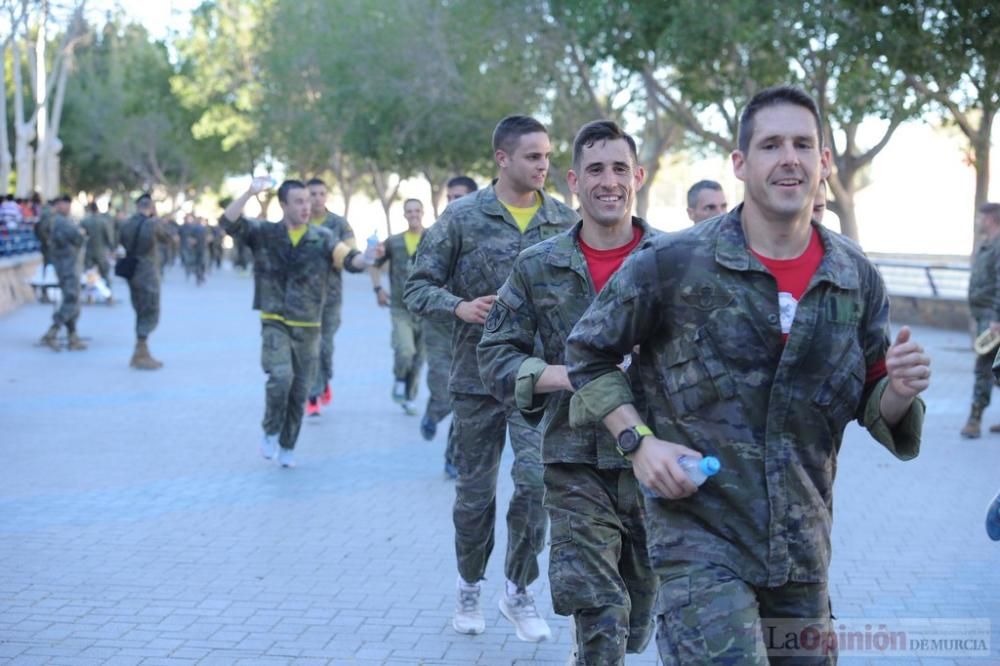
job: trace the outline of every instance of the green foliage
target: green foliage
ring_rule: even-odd
[[[226,168],[211,145],[193,138],[190,129],[196,117],[177,103],[169,84],[174,73],[165,45],[151,40],[144,27],[133,24],[122,24],[118,18],[109,22],[100,33],[91,32],[89,43],[77,49],[75,70],[68,83],[61,135],[64,146],[62,157],[63,180],[73,189],[91,191],[107,189],[134,189],[160,185],[174,191],[220,183]]]

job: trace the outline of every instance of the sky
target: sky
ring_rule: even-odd
[[[165,39],[170,29],[185,31],[190,22],[189,13],[201,4],[201,0],[89,0],[88,5],[88,14],[97,19],[105,13],[121,6],[126,15],[145,26],[155,39]]]

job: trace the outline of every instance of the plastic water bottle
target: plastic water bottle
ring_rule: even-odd
[[[367,238],[367,245],[364,254],[364,263],[368,266],[374,266],[376,259],[376,250],[379,243],[377,232],[373,232],[372,235]]]
[[[707,456],[700,459],[696,459],[688,456],[681,456],[678,460],[679,465],[683,468],[691,481],[697,486],[701,486],[709,477],[713,476],[719,472],[721,468],[720,460],[713,456]]]
[[[264,176],[253,177],[252,186],[260,190],[272,189],[276,184],[275,179],[266,175]]]
[[[721,468],[720,460],[713,456],[708,456],[698,459],[688,456],[681,456],[677,462],[685,472],[690,480],[697,486],[701,486],[709,477],[713,476],[719,472]],[[643,494],[651,498],[658,498],[661,497],[652,490],[641,484],[640,484]]]

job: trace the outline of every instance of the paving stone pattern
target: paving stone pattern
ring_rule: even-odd
[[[134,317],[128,303],[84,306],[79,329],[92,345],[85,353],[56,353],[34,345],[48,326],[52,306],[28,304],[0,319],[0,594],[0,664],[303,664],[564,664],[569,649],[566,620],[552,614],[545,577],[534,585],[538,604],[554,629],[552,642],[521,643],[496,607],[502,587],[503,519],[483,592],[487,631],[476,638],[455,634],[450,626],[456,576],[451,524],[452,484],[442,476],[445,423],[432,444],[420,439],[417,421],[392,403],[388,310],[377,308],[366,276],[347,276],[343,325],[337,337],[333,405],[303,427],[296,470],[285,470],[257,456],[265,379],[259,365],[259,322],[251,307],[252,280],[230,270],[216,271],[200,289],[174,269],[164,283],[161,325],[150,340],[151,350],[167,365],[158,373],[129,370]],[[986,539],[983,510],[1000,485],[1000,434],[969,443],[958,436],[971,396],[973,359],[967,335],[919,327],[915,334],[933,351],[934,371],[922,457],[900,464],[852,425],[839,458],[831,583],[835,615],[846,618],[988,618],[992,623],[993,660],[940,659],[906,663],[1000,663],[1000,545]],[[505,508],[511,489],[508,454],[502,474],[500,506]],[[627,661],[630,666],[656,664],[653,647]],[[842,658],[840,663],[904,663],[898,660]],[[987,424],[1000,420],[1000,407],[987,412]],[[125,284],[118,280],[115,294],[127,298]]]

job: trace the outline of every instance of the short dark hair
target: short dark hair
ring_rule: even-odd
[[[299,180],[291,179],[287,179],[278,187],[278,199],[280,203],[287,203],[288,194],[291,190],[298,189],[306,189],[306,186]]]
[[[459,186],[464,187],[471,193],[477,191],[478,187],[475,181],[471,177],[463,175],[456,176],[447,181],[446,188],[450,188]]]
[[[516,149],[520,139],[523,135],[539,132],[548,134],[546,127],[537,120],[529,116],[519,115],[512,115],[504,118],[500,121],[493,132],[492,143],[494,151],[501,150],[509,154],[513,153]]]
[[[413,198],[408,198],[403,202],[403,206],[405,210],[406,205],[412,202],[414,202],[420,205],[421,209],[423,209],[423,203],[419,199]]]
[[[72,203],[72,199],[69,195],[64,193],[59,195],[53,199],[53,203]]]
[[[618,140],[623,139],[627,142],[634,162],[638,165],[638,159],[636,143],[633,137],[627,133],[612,120],[596,120],[582,126],[575,137],[573,147],[573,169],[578,169],[583,150],[594,145],[598,141]]]
[[[143,193],[135,200],[135,204],[138,209],[146,209],[152,206],[153,201],[149,193]]]
[[[327,187],[327,184],[321,179],[317,177],[313,177],[306,182],[306,187],[310,187],[316,185]]]
[[[1000,203],[989,202],[985,202],[978,208],[978,212],[983,215],[992,217],[996,223],[1000,224]]]
[[[812,96],[797,87],[786,85],[780,85],[767,88],[756,93],[751,99],[741,113],[738,132],[738,149],[744,153],[748,152],[754,129],[754,118],[760,110],[770,107],[785,104],[795,105],[806,109],[812,114],[816,122],[817,135],[820,147],[823,147],[823,123],[816,103]]]
[[[96,203],[94,202],[88,202],[90,203],[86,204],[85,208],[88,212],[95,213],[98,211],[98,207]]]
[[[722,191],[722,185],[714,180],[704,179],[697,182],[691,186],[687,193],[687,204],[688,208],[694,208],[697,202],[697,198],[700,191],[708,189],[718,191]]]

